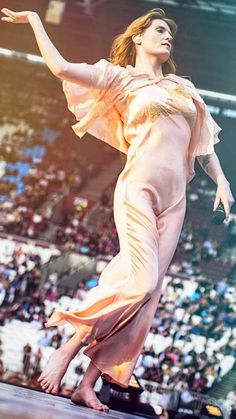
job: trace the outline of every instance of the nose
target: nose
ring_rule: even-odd
[[[166,42],[170,42],[171,45],[173,43],[173,39],[172,35],[168,34],[168,35],[165,40]]]

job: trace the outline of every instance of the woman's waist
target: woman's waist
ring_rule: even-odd
[[[156,184],[157,179],[159,181],[174,183],[177,185],[182,183],[183,179],[185,179],[188,172],[188,162],[187,158],[172,156],[170,159],[170,156],[152,156],[147,159],[144,156],[140,155],[140,159],[137,155],[133,158],[127,159],[127,160],[122,172],[123,174],[122,178],[131,181],[140,181],[152,184]]]
[[[146,141],[142,141],[138,140],[130,145],[127,156],[127,164],[131,164],[138,166],[146,166],[154,169],[159,167],[168,168],[172,171],[177,171],[177,168],[187,165],[189,150],[189,144],[177,139],[171,139],[171,138],[159,140],[151,138]]]

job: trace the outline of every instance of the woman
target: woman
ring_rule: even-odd
[[[75,327],[75,335],[54,353],[39,380],[45,392],[56,394],[63,376],[71,360],[84,345],[88,345],[84,352],[92,360],[79,386],[72,395],[72,401],[85,404],[95,409],[107,411],[108,407],[100,403],[93,389],[95,383],[100,375],[124,388],[128,386],[137,359],[141,352],[160,298],[163,279],[175,251],[185,215],[186,203],[186,185],[194,176],[194,161],[196,157],[209,176],[216,182],[217,190],[214,208],[222,201],[228,218],[231,205],[234,201],[229,185],[214,151],[214,144],[219,141],[218,134],[221,129],[212,118],[205,104],[191,82],[175,74],[175,66],[171,54],[173,40],[177,30],[176,22],[166,18],[163,9],[154,9],[132,22],[123,34],[117,37],[112,47],[111,62],[103,59],[93,65],[69,63],[59,53],[49,39],[37,14],[29,11],[16,13],[4,8],[2,12],[6,15],[2,20],[13,23],[30,23],[44,60],[53,74],[63,80],[63,88],[67,98],[69,108],[75,115],[78,121],[72,128],[80,138],[85,132],[89,132],[127,155],[127,162],[117,181],[114,197],[114,216],[120,244],[120,251],[102,272],[98,286],[90,290],[80,310],[76,312],[54,312],[47,323],[48,327],[69,322]]]

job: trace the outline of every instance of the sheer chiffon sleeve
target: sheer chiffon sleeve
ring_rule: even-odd
[[[215,145],[220,142],[219,134],[222,129],[216,122],[211,115],[204,101],[199,94],[193,83],[188,80],[183,79],[186,90],[191,95],[196,107],[197,111],[197,117],[193,128],[189,145],[189,177],[188,182],[194,177],[195,173],[194,168],[194,164],[196,156],[210,154],[214,153],[215,149]]]
[[[84,87],[76,83],[70,82],[63,80],[63,88],[68,104],[68,108],[75,116],[78,122],[72,126],[75,133],[81,138],[87,132],[91,134],[126,154],[129,146],[124,137],[123,132],[123,125],[121,117],[117,109],[116,105],[124,96],[124,89],[126,74],[126,69],[118,65],[114,65],[104,59],[102,59],[93,65],[85,64],[90,75],[91,86]]]

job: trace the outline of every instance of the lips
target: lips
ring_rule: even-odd
[[[168,43],[164,43],[161,45],[169,46],[167,47],[171,48],[171,44],[167,42]]]

